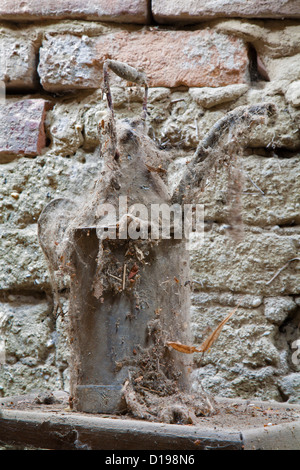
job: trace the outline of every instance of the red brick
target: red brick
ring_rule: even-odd
[[[126,62],[134,67],[143,69],[149,79],[150,86],[178,87],[183,85],[188,87],[197,86],[222,86],[234,83],[246,82],[247,78],[248,57],[246,47],[241,39],[217,33],[213,30],[206,29],[198,31],[175,31],[155,30],[133,34],[122,32],[98,38],[97,45],[102,60],[104,51],[113,58]]]
[[[196,23],[201,21],[220,17],[265,18],[300,18],[300,0],[232,0],[187,0],[181,1],[177,0],[152,0],[152,13],[155,20],[160,23]]]
[[[215,87],[238,83],[246,83],[248,79],[248,57],[247,48],[240,38],[226,35],[207,29],[196,31],[181,31],[150,29],[145,29],[138,31],[129,32],[125,30],[118,31],[95,38],[80,38],[69,35],[60,35],[47,40],[43,44],[40,55],[39,73],[43,87],[49,91],[73,89],[96,88],[101,86],[102,74],[99,69],[107,57],[125,62],[138,69],[144,70],[148,78],[150,86],[159,87],[176,87],[180,86],[195,87],[209,86]]]
[[[29,21],[43,19],[79,19],[116,22],[145,24],[148,20],[149,14],[149,0],[17,0],[1,0],[0,11],[0,19],[4,20],[21,21]]]
[[[46,109],[48,109],[49,103],[42,99],[26,99],[24,100],[10,103],[6,102],[0,106],[0,158],[10,155],[17,155],[36,156],[40,154],[46,143],[44,124]]]

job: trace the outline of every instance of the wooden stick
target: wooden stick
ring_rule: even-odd
[[[271,284],[272,281],[273,283],[273,281],[283,270],[287,268],[290,263],[290,262],[295,261],[300,261],[300,258],[294,258],[290,260],[289,260],[283,267],[278,270],[275,274],[266,284],[267,285]]]
[[[127,265],[125,264],[124,263],[123,276],[123,281],[122,290],[125,290],[126,274]]]
[[[122,282],[122,279],[109,273],[107,273],[109,276],[119,281],[120,282]]]

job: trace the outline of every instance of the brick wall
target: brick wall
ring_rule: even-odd
[[[107,57],[120,60],[145,71],[149,80],[149,127],[159,146],[172,154],[169,176],[170,187],[175,184],[200,140],[219,118],[238,106],[270,101],[276,105],[277,113],[268,125],[263,123],[249,130],[246,149],[241,159],[244,177],[242,200],[244,238],[235,245],[227,234],[228,209],[226,187],[226,171],[219,170],[215,178],[197,200],[205,205],[205,244],[191,252],[193,286],[192,307],[192,324],[195,344],[201,342],[207,333],[243,298],[239,311],[227,326],[200,368],[195,357],[194,386],[202,382],[208,391],[225,396],[257,397],[300,402],[299,365],[292,361],[293,345],[300,336],[300,262],[300,132],[300,6],[298,0],[263,1],[152,0],[114,0],[21,1],[2,0],[0,8],[0,79],[6,90],[6,99],[0,102],[0,363],[0,395],[18,394],[34,389],[68,389],[68,348],[65,330],[67,317],[53,318],[48,269],[37,240],[37,220],[44,206],[55,197],[79,195],[90,187],[99,169],[97,124],[106,112],[106,104],[102,94],[102,65]],[[112,90],[117,116],[130,117],[139,114],[143,97],[142,89],[115,77]],[[68,301],[67,290],[61,293],[67,315]]]

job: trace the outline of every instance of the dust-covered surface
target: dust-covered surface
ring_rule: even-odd
[[[192,401],[187,405],[188,399],[185,400],[185,405],[194,419],[189,422],[183,422],[182,415],[180,412],[180,397],[177,396],[178,415],[174,414],[171,424],[176,424],[207,427],[207,429],[228,428],[237,431],[249,428],[268,428],[274,426],[294,422],[300,420],[300,406],[276,402],[235,399],[216,398],[211,400],[216,408],[212,415],[208,409],[207,414],[203,413],[195,417],[194,412],[192,410],[193,405]],[[37,392],[30,394],[3,398],[0,402],[0,411],[5,409],[25,411],[42,412],[44,413],[51,412],[68,416],[69,414],[83,416],[81,415],[102,418],[111,418],[120,420],[137,419],[133,414],[129,412],[122,414],[96,414],[80,413],[75,411],[70,408],[70,404],[69,395],[65,392]],[[170,397],[166,399],[164,406],[165,416],[168,412],[168,406],[173,406],[172,402],[173,398]],[[155,402],[154,393],[151,398],[149,395],[148,398]],[[155,422],[165,422],[163,415],[162,418]],[[190,395],[190,401],[194,397]],[[181,403],[184,405],[184,398]]]

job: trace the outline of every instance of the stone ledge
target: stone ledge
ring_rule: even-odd
[[[209,425],[191,426],[148,422],[130,419],[114,419],[107,417],[95,416],[79,413],[26,411],[6,409],[2,407],[0,425],[0,442],[11,445],[32,446],[39,448],[62,450],[125,450],[130,451],[195,450],[299,450],[300,426],[300,419],[281,424],[270,426],[261,425],[255,428],[239,426],[228,428],[217,428]],[[218,399],[219,403],[230,403],[234,406],[246,406],[250,403],[243,400]],[[276,403],[276,409],[284,411],[287,407],[292,408],[295,413],[299,412],[299,406]],[[253,406],[265,408],[274,406],[275,402],[260,402],[252,401]],[[193,454],[194,462],[200,464],[200,453]],[[147,460],[150,455],[144,452],[142,458]]]
[[[232,430],[217,430],[201,427],[147,422],[129,419],[116,419],[77,413],[66,413],[27,411],[18,411],[4,409],[0,410],[0,442],[11,444],[31,445],[41,448],[67,450],[85,449],[91,450],[196,450],[218,448],[230,450],[242,450],[242,443],[239,432]]]

